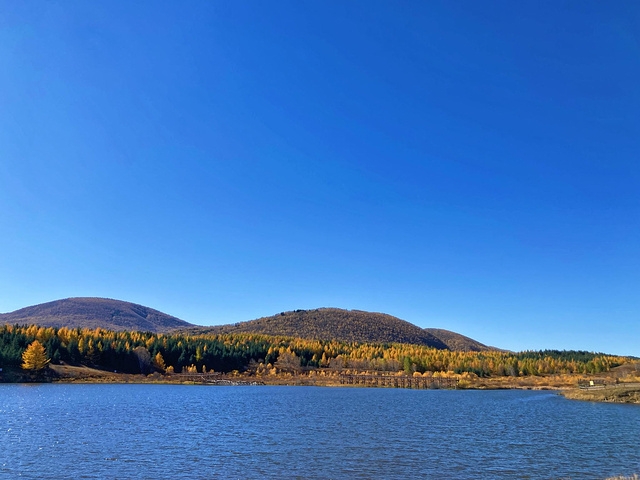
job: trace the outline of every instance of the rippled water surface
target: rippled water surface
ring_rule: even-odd
[[[634,406],[572,402],[547,392],[503,391],[467,391],[290,387],[233,387],[149,385],[0,385],[0,478],[72,479],[252,479],[275,478],[302,479],[475,479],[552,478],[599,479],[616,474],[640,473],[640,407]]]

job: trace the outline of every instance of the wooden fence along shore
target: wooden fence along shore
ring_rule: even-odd
[[[259,385],[263,385],[263,382],[255,381],[238,380],[226,378],[219,372],[203,373],[199,373],[184,373],[171,375],[171,378],[178,379],[182,382],[192,382],[198,384],[202,384],[226,386],[240,386]]]
[[[407,388],[405,389],[455,389],[458,385],[458,380],[453,378],[416,377],[402,376],[380,375],[352,374],[340,373],[338,382],[342,385],[354,385],[374,387]],[[219,373],[184,373],[171,375],[172,377],[184,382],[192,382],[202,384],[258,384],[255,382],[245,382],[226,379]]]
[[[222,378],[222,374],[217,372],[207,373],[194,373],[185,373],[175,374],[170,377],[176,378],[183,382],[191,382],[203,384],[233,384],[237,383]]]
[[[455,389],[458,385],[458,380],[454,378],[415,377],[383,375],[362,375],[340,374],[340,384],[345,385],[355,385],[414,389]]]

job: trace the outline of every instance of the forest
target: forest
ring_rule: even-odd
[[[550,350],[513,353],[496,350],[481,352],[452,351],[410,344],[388,343],[358,343],[312,340],[254,334],[223,334],[211,335],[159,334],[148,332],[117,332],[100,329],[77,329],[30,326],[5,325],[0,328],[0,366],[22,366],[24,351],[36,340],[44,346],[48,362],[55,364],[84,365],[105,370],[135,374],[197,372],[248,372],[254,374],[290,372],[297,373],[316,369],[351,370],[377,372],[434,372],[471,373],[480,377],[497,376],[522,376],[556,374],[591,374],[605,372],[630,360],[623,357],[580,351],[566,351]]]

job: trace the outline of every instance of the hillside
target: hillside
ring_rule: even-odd
[[[443,349],[448,349],[447,344],[437,337],[421,328],[391,315],[354,310],[345,310],[334,308],[322,308],[311,310],[300,310],[285,312],[272,316],[233,325],[226,325],[208,328],[197,328],[193,330],[200,333],[226,334],[231,333],[255,333],[269,335],[277,335],[322,340],[336,340],[345,342],[376,343],[402,343],[422,345]]]
[[[117,300],[101,298],[69,298],[23,308],[10,313],[0,314],[0,324],[35,324],[47,327],[96,328],[119,331],[148,331],[158,333],[180,330],[196,333],[225,334],[230,333],[254,333],[311,339],[366,343],[407,343],[457,351],[486,351],[490,348],[468,337],[442,329],[424,329],[388,314],[330,308],[291,311],[236,324],[211,327],[199,327],[174,317],[144,306]]]
[[[490,350],[494,349],[485,345],[475,340],[457,333],[442,329],[432,328],[426,328],[425,331],[431,334],[446,344],[449,349],[455,351],[467,351],[478,352]]]
[[[90,328],[91,329],[100,328],[119,331],[148,331],[160,333],[193,326],[192,324],[150,308],[132,303],[117,300],[101,298],[69,298],[23,308],[10,313],[0,314],[0,324],[36,324],[48,327]]]

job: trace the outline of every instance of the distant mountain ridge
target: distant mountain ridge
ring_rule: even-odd
[[[346,310],[334,308],[320,308],[312,310],[295,310],[236,324],[213,327],[193,328],[193,332],[218,334],[249,333],[295,337],[319,340],[336,340],[346,342],[373,343],[404,343],[422,345],[440,349],[471,351],[482,351],[492,349],[467,337],[442,329],[423,329],[406,321],[387,314],[353,310]]]
[[[35,324],[48,327],[88,328],[92,329],[99,328],[118,331],[130,330],[135,331],[149,331],[157,333],[165,333],[173,330],[194,327],[190,323],[148,307],[128,302],[111,299],[87,297],[77,297],[53,301],[20,309],[6,314],[0,314],[0,323],[9,324]]]
[[[88,297],[77,297],[53,301],[20,309],[6,314],[0,314],[0,324],[35,324],[46,327],[97,328],[118,331],[148,331],[156,333],[181,332],[192,334],[225,334],[248,333],[309,339],[364,343],[405,343],[459,351],[484,351],[493,349],[460,334],[445,330],[432,328],[424,329],[389,314],[333,308],[324,308],[290,311],[241,323],[209,327],[200,327],[154,309],[133,303],[112,299]]]

